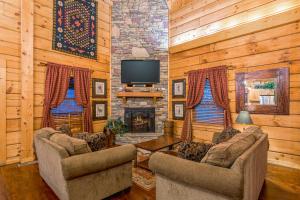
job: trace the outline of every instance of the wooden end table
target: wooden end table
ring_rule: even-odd
[[[162,135],[164,136],[161,136],[156,139],[136,144],[135,145],[136,147],[144,150],[149,151],[150,151],[152,155],[155,152],[163,149],[168,148],[168,150],[172,150],[174,145],[175,145],[181,142],[182,140],[173,136],[166,135]],[[137,162],[137,157],[136,155],[135,166],[135,167],[139,167],[148,170],[150,170],[148,164],[150,156],[149,157],[149,158],[141,162]]]

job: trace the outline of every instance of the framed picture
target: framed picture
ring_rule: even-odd
[[[175,98],[185,98],[186,94],[186,79],[180,79],[176,80],[173,80],[172,83],[172,97]]]
[[[252,114],[280,115],[289,115],[290,109],[290,93],[289,89],[290,77],[289,67],[283,67],[281,68],[276,68],[272,69],[260,70],[252,72],[242,72],[236,74],[236,112],[238,113],[241,111],[248,111]]]
[[[95,98],[106,98],[107,96],[107,81],[104,79],[92,79],[92,97]]]
[[[107,118],[107,102],[105,101],[93,101],[92,107],[93,119],[94,121],[99,120],[106,120]]]
[[[54,4],[53,31],[53,49],[59,51],[83,57],[97,60],[97,47],[98,17],[97,19],[98,11],[98,2],[95,0],[54,0]]]
[[[185,116],[185,102],[181,101],[176,101],[178,102],[173,102],[172,107],[173,115],[173,119],[176,120],[184,120]]]

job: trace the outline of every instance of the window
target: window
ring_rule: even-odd
[[[224,123],[224,112],[223,108],[220,107],[215,104],[211,91],[210,84],[209,80],[206,80],[204,91],[204,94],[200,104],[196,106],[193,113],[193,117],[194,121],[201,123],[217,124],[220,125]]]
[[[72,132],[78,132],[83,130],[82,124],[83,120],[82,115],[83,111],[83,107],[78,105],[75,99],[74,79],[70,77],[70,81],[68,90],[65,98],[63,102],[57,107],[52,109],[51,111],[56,128],[58,128],[63,124],[68,124],[70,127]]]

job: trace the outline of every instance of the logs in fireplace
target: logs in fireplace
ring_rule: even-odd
[[[128,131],[132,133],[138,133],[155,132],[155,108],[125,108],[125,113],[124,118],[125,122],[128,126]]]

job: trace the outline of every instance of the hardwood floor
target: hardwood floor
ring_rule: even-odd
[[[0,200],[57,200],[57,198],[53,192],[41,178],[39,175],[37,164],[19,167],[17,166],[6,166],[0,168]],[[269,165],[265,184],[261,193],[259,200],[295,200],[300,199],[300,170],[292,169],[274,165]],[[144,190],[135,185],[131,189],[117,194],[111,197],[107,198],[107,200],[155,200],[155,190],[149,191]]]
[[[263,187],[259,200],[299,200],[300,198],[300,170],[293,169],[279,166],[275,165],[269,165],[266,179],[265,184]]]

